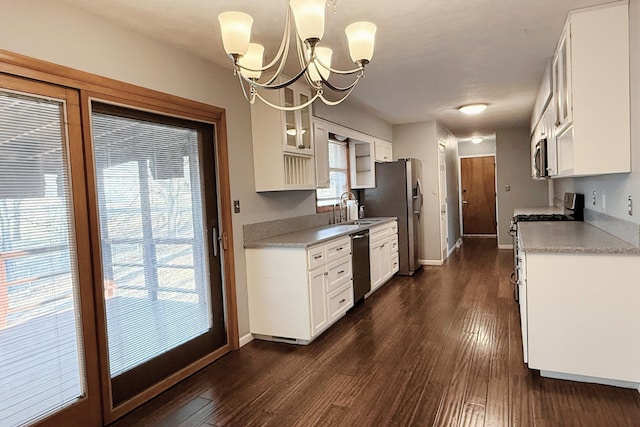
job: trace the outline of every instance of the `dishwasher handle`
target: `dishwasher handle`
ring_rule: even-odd
[[[359,235],[351,235],[352,239],[360,239],[365,238],[369,235],[365,234],[361,234]]]

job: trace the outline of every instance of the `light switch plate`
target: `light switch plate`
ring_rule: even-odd
[[[234,200],[233,203],[234,209],[234,213],[240,213],[240,201],[238,200]]]

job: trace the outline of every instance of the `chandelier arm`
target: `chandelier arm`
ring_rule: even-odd
[[[256,81],[250,80],[243,76],[239,73],[241,78],[249,84],[254,87],[270,90],[275,90],[284,88],[294,83],[298,80],[304,75],[307,70],[309,63],[307,63],[306,67],[299,71],[298,74],[287,81],[279,84],[273,85],[266,83],[260,83]]]
[[[239,82],[242,89],[243,94],[246,100],[251,104],[253,104],[255,101],[255,96],[253,96],[253,92],[251,97],[248,96],[242,76],[238,72],[239,78]]]
[[[348,75],[357,73],[358,72],[363,72],[364,70],[364,66],[361,66],[357,68],[350,70],[340,70],[334,69],[327,65],[323,63],[320,59],[316,57],[315,59],[322,67],[326,69],[332,73],[344,75]]]
[[[306,54],[305,53],[302,40],[296,35],[296,47],[298,55],[298,59],[300,67],[307,70],[311,66],[315,66],[319,74],[318,66],[313,62],[316,57],[315,52],[305,61]],[[316,84],[315,82],[311,80],[309,73],[304,73],[307,84],[316,90],[320,90],[322,89],[321,85]]]
[[[285,65],[287,60],[290,47],[290,33],[289,35],[290,27],[290,12],[288,12],[286,20],[287,21],[285,31],[285,35],[283,39],[283,43],[285,47],[283,52],[278,54],[282,57],[280,62],[276,71],[270,79],[264,84],[271,85],[280,75]],[[272,64],[275,63],[275,58],[272,62]]]
[[[343,87],[339,87],[335,86],[332,84],[321,75],[320,76],[324,85],[325,85],[332,90],[336,92],[343,92],[350,91],[356,86],[359,81],[363,76],[363,74],[359,74],[353,82],[347,86]]]
[[[351,93],[354,89],[355,85],[350,89],[349,89],[343,97],[336,101],[331,101],[325,98],[323,94],[319,91],[317,94],[317,98],[318,96],[322,101],[324,103],[329,106],[335,106],[343,102]]]
[[[322,94],[321,96],[321,91],[318,91],[309,101],[304,103],[297,106],[289,107],[285,107],[272,103],[264,98],[257,92],[255,92],[256,97],[269,106],[276,109],[283,111],[295,111],[303,109],[307,107],[312,104],[315,100],[319,98],[323,99]]]
[[[285,26],[281,43],[280,47],[277,53],[272,62],[267,65],[260,70],[250,70],[253,71],[266,71],[278,62],[278,60],[282,59],[279,69],[281,70],[286,59],[289,45],[290,35],[291,15],[292,13],[290,9],[287,4],[287,15],[285,19]],[[276,76],[280,73],[276,73],[275,76]]]

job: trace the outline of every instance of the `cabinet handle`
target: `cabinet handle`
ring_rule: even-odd
[[[340,300],[339,303],[340,304],[344,303],[345,301],[346,303],[346,299],[344,298]]]
[[[338,274],[343,274],[344,272],[344,270],[340,270],[339,272],[338,270]]]
[[[322,255],[317,255],[313,257],[315,258],[313,259],[317,259],[315,260],[322,258]]]
[[[383,244],[382,243],[381,248],[384,248],[385,246],[385,244]]]
[[[324,272],[324,276],[328,276],[328,272]]]
[[[343,247],[340,247],[336,249],[336,251],[340,251],[343,250]]]

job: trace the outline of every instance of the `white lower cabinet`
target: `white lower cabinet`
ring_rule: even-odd
[[[541,370],[542,375],[576,380],[607,383],[614,381],[636,384],[640,382],[640,342],[637,338],[640,327],[640,311],[637,306],[640,301],[640,257],[632,255],[540,253],[532,252],[525,255],[526,263],[522,263],[523,285],[520,290],[523,341],[529,368]]]
[[[346,236],[309,248],[285,248],[281,247],[249,248],[245,249],[247,268],[247,279],[249,303],[250,331],[258,338],[307,344],[344,314],[353,306],[353,286],[350,237]]]
[[[397,221],[393,221],[371,228],[370,231],[370,264],[371,286],[371,293],[387,282],[399,269],[398,248]]]
[[[327,272],[323,266],[314,270],[309,273],[310,303],[311,325],[311,336],[315,336],[327,327],[328,323],[328,311],[327,306],[325,285]]]

